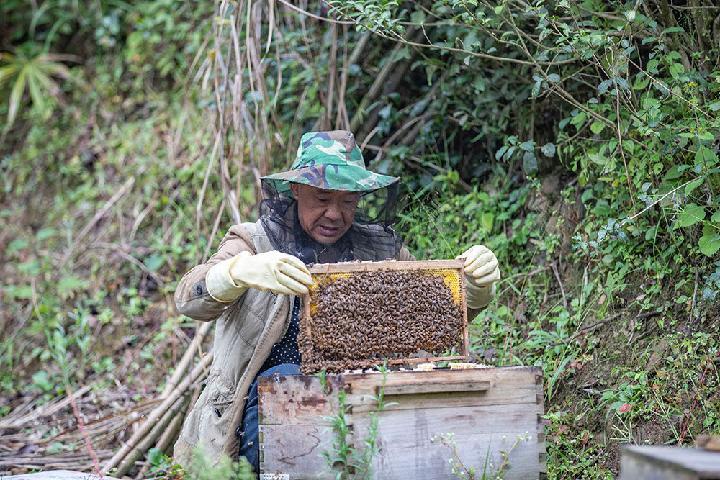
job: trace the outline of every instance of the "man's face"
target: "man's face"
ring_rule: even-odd
[[[345,234],[353,223],[356,209],[360,197],[360,193],[331,190],[326,190],[302,184],[291,184],[292,191],[297,201],[299,221],[302,227],[308,235],[316,241],[325,245],[333,244]]]

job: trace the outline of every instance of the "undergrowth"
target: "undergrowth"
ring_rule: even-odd
[[[179,275],[208,256],[235,216],[252,220],[257,205],[256,176],[286,167],[303,130],[352,127],[373,170],[402,176],[405,200],[398,227],[416,258],[453,258],[474,243],[483,243],[498,253],[502,274],[494,301],[471,324],[473,355],[493,365],[538,365],[545,373],[549,478],[609,478],[617,472],[621,443],[691,444],[698,433],[720,433],[718,301],[720,290],[720,223],[718,142],[720,138],[720,79],[716,6],[710,1],[691,9],[668,2],[496,2],[453,0],[418,2],[356,0],[318,5],[319,16],[268,8],[276,3],[247,2],[248,11],[236,16],[232,2],[140,2],[44,0],[30,5],[14,0],[0,3],[0,222],[2,293],[0,313],[0,418],[29,401],[45,404],[82,385],[92,385],[94,395],[116,392],[128,406],[156,393],[193,333],[194,325],[174,312],[171,297]],[[316,19],[328,13],[359,24],[358,30]],[[219,138],[209,127],[225,118]]]

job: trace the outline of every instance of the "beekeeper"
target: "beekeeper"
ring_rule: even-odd
[[[262,178],[263,199],[257,222],[232,225],[216,252],[207,262],[192,268],[180,281],[175,294],[176,307],[183,314],[200,321],[217,320],[213,348],[214,357],[205,388],[186,418],[174,452],[175,460],[187,466],[196,447],[213,462],[225,454],[232,456],[243,455],[258,471],[257,377],[274,373],[298,374],[301,359],[297,343],[299,328],[300,296],[306,293],[312,280],[306,264],[350,261],[413,260],[392,228],[400,179],[368,171],[353,135],[348,131],[308,132],[302,136],[295,160],[290,170]],[[497,258],[488,248],[477,244],[464,252],[468,308],[471,312],[487,305],[492,294],[492,284],[500,278]]]

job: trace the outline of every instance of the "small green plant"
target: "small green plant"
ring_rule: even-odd
[[[226,456],[215,462],[209,460],[200,448],[194,450],[191,465],[186,469],[174,462],[172,458],[164,454],[157,449],[151,449],[146,456],[150,466],[143,478],[147,480],[255,480],[256,477],[252,470],[252,466],[243,458],[238,461],[234,461]]]
[[[51,111],[50,101],[57,101],[61,95],[60,87],[55,79],[72,80],[71,71],[61,62],[74,58],[70,56],[45,53],[32,54],[26,49],[19,49],[13,53],[0,53],[0,90],[5,84],[9,85],[9,94],[7,98],[8,112],[7,121],[3,133],[7,132],[14,122],[20,109],[25,91],[29,92],[34,108],[47,114]]]
[[[147,460],[150,465],[146,478],[157,479],[170,479],[183,478],[184,470],[178,464],[174,463],[172,458],[164,454],[156,448],[153,448],[148,451]]]
[[[504,473],[510,465],[510,454],[523,442],[529,441],[529,434],[518,435],[508,450],[500,450],[501,463],[495,468],[489,445],[486,452],[482,467],[482,471],[478,472],[475,467],[466,465],[460,456],[455,439],[454,433],[450,432],[432,436],[431,441],[445,446],[450,450],[451,454],[449,461],[451,472],[455,477],[461,480],[500,480],[504,477]]]
[[[372,475],[372,461],[378,450],[377,440],[379,431],[379,414],[391,404],[386,403],[384,397],[384,387],[386,382],[388,370],[386,364],[378,367],[378,369],[382,375],[382,381],[377,394],[372,397],[376,406],[375,410],[369,413],[369,424],[367,434],[363,441],[364,448],[359,449],[348,439],[352,434],[352,428],[348,421],[348,416],[351,407],[347,404],[347,393],[341,388],[337,393],[338,405],[338,413],[326,419],[331,422],[335,436],[332,451],[323,451],[323,456],[330,467],[337,471],[336,476],[338,480],[351,479],[370,479]],[[320,375],[321,384],[325,390],[327,383],[327,378],[324,371]]]

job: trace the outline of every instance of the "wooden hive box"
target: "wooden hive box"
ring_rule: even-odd
[[[373,479],[424,479],[457,478],[451,472],[452,448],[432,439],[442,435],[453,434],[457,458],[467,467],[475,468],[477,478],[482,478],[482,473],[493,474],[502,467],[504,479],[530,479],[545,478],[545,450],[542,418],[543,412],[542,372],[535,367],[505,367],[456,370],[407,371],[387,372],[385,379],[380,372],[329,375],[323,380],[318,376],[274,376],[259,379],[259,430],[261,479],[335,479],[338,471],[328,465],[323,452],[333,453],[337,437],[332,425],[339,415],[338,391],[345,392],[345,420],[352,426],[346,442],[361,452],[368,437],[368,428],[377,409],[376,395],[381,388],[384,393],[385,409],[378,414],[377,454],[372,459]]]
[[[619,478],[623,480],[697,480],[720,479],[720,452],[705,450],[697,448],[689,448],[674,446],[644,446],[634,445],[623,447],[621,455],[621,466]]]
[[[314,282],[310,289],[310,293],[304,296],[299,342],[301,347],[303,362],[303,373],[314,373],[322,369],[330,371],[342,371],[348,368],[366,368],[386,362],[390,365],[407,365],[433,361],[467,360],[469,353],[469,347],[465,290],[463,270],[464,260],[432,260],[428,261],[403,261],[353,262],[326,264],[316,264],[310,268]],[[420,348],[413,352],[402,355],[392,351],[382,352],[373,358],[366,358],[354,355],[349,364],[325,359],[317,345],[318,327],[314,319],[322,289],[336,282],[346,280],[358,275],[373,276],[388,272],[398,272],[416,274],[435,278],[450,296],[459,316],[454,345],[445,351],[427,351]],[[412,303],[412,298],[404,298],[408,295],[402,288],[399,292],[399,303]],[[347,299],[336,293],[330,297],[335,304],[347,303]],[[357,313],[356,323],[368,326],[369,319]],[[333,322],[339,328],[348,328],[339,322]],[[367,336],[357,340],[367,343]],[[383,317],[383,321],[390,320],[390,317]],[[389,301],[386,295],[384,301]]]

